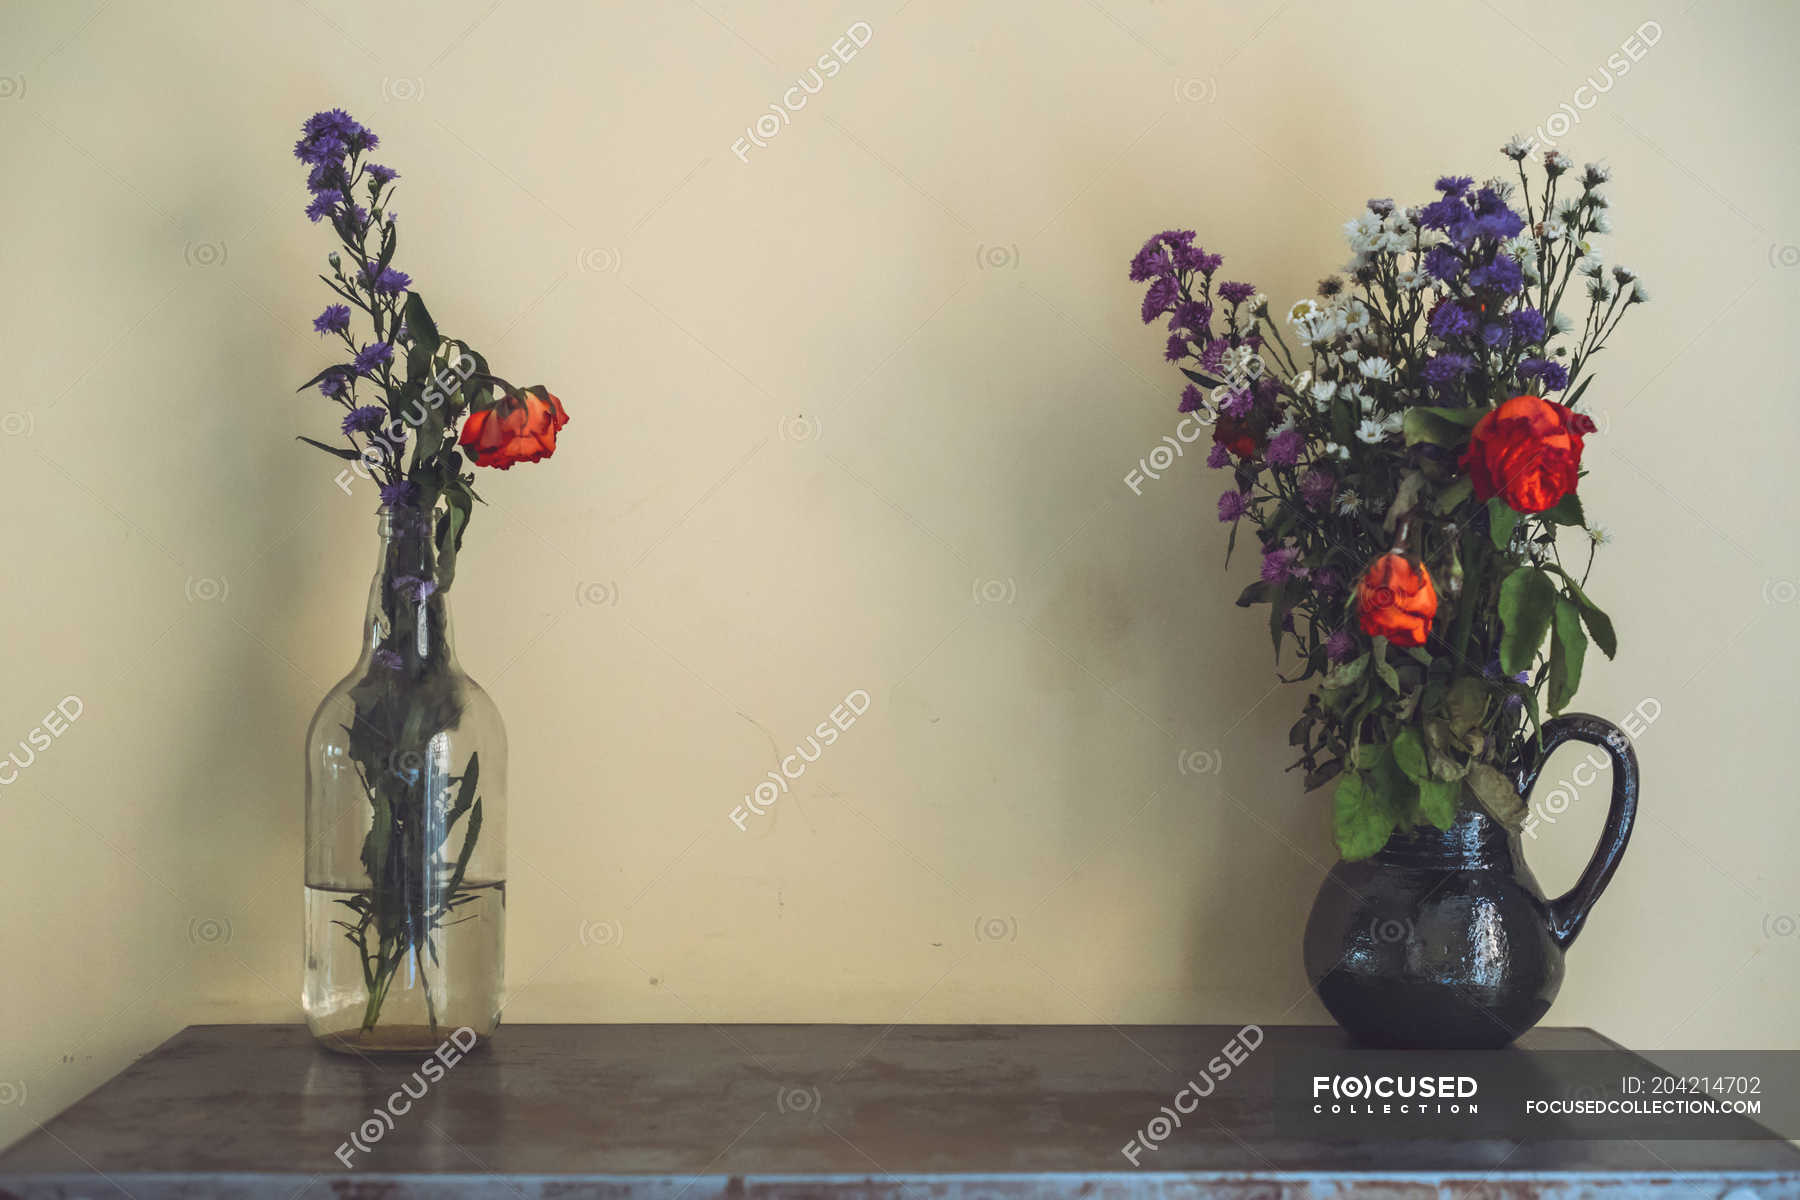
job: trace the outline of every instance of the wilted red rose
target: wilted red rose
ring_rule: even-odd
[[[1370,565],[1359,582],[1357,596],[1360,627],[1369,636],[1385,636],[1392,645],[1407,647],[1422,646],[1429,635],[1438,605],[1438,598],[1426,568],[1397,553],[1386,553]]]
[[[558,398],[547,391],[524,391],[519,398],[503,397],[494,407],[471,413],[465,421],[458,441],[473,455],[475,465],[507,469],[515,462],[534,462],[550,456],[555,450],[557,433],[569,420]]]
[[[1470,442],[1459,463],[1470,476],[1477,499],[1484,502],[1497,494],[1520,513],[1537,513],[1552,508],[1577,487],[1584,435],[1596,429],[1593,420],[1562,405],[1530,394],[1511,398],[1481,418],[1472,430]]]
[[[1214,442],[1223,446],[1231,453],[1242,459],[1255,455],[1260,447],[1259,439],[1247,421],[1221,415],[1214,425],[1212,438]]]

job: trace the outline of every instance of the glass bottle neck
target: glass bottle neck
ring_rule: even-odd
[[[446,601],[439,589],[430,515],[413,509],[383,507],[378,512],[380,548],[366,613],[362,659],[370,665],[416,676],[456,667]]]

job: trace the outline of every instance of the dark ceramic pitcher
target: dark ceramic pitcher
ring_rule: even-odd
[[[1544,723],[1541,751],[1530,750],[1511,773],[1520,795],[1526,799],[1551,751],[1569,740],[1600,746],[1611,759],[1611,800],[1600,843],[1572,891],[1548,901],[1524,860],[1520,837],[1480,810],[1464,811],[1447,831],[1428,826],[1394,836],[1384,849],[1365,861],[1337,863],[1321,886],[1305,930],[1305,967],[1322,1002],[1345,1031],[1365,1044],[1414,1048],[1504,1047],[1545,1016],[1561,985],[1564,955],[1620,861],[1634,822],[1638,791],[1638,766],[1628,737],[1610,722],[1587,714],[1568,714]]]

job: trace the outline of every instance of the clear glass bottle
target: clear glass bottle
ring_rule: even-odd
[[[371,590],[360,660],[320,704],[307,734],[304,1009],[312,1034],[329,1048],[358,1052],[431,1050],[462,1027],[484,1040],[497,1028],[503,997],[505,874],[505,734],[496,706],[456,663],[428,517],[412,509],[380,509],[380,557]]]

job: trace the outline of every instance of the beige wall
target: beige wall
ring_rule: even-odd
[[[1,956],[0,1139],[42,1120],[187,1022],[297,1019],[302,731],[319,696],[348,667],[373,552],[372,496],[339,494],[330,463],[291,440],[329,429],[330,407],[291,389],[326,360],[310,329],[327,233],[305,223],[294,127],[313,109],[340,103],[377,129],[404,178],[402,256],[441,320],[517,379],[551,381],[574,417],[554,462],[490,477],[455,602],[464,663],[497,695],[513,739],[509,1020],[1324,1021],[1298,966],[1298,931],[1329,854],[1323,804],[1281,771],[1298,691],[1274,689],[1262,627],[1230,604],[1250,566],[1222,572],[1215,482],[1193,456],[1134,495],[1123,478],[1174,424],[1175,383],[1123,270],[1146,233],[1186,223],[1277,299],[1303,293],[1344,255],[1338,227],[1372,194],[1420,199],[1440,171],[1493,172],[1503,137],[1539,126],[1647,20],[1658,39],[1563,141],[1617,169],[1615,258],[1642,270],[1656,297],[1617,337],[1595,389],[1587,507],[1618,534],[1595,573],[1624,650],[1589,673],[1582,706],[1615,718],[1650,697],[1662,713],[1639,743],[1647,780],[1637,841],[1577,948],[1552,1022],[1593,1025],[1636,1046],[1797,1047],[1793,756],[1799,572],[1792,499],[1797,264],[1794,7],[1785,3],[1176,3],[1171,0],[752,2],[153,3],[36,0],[0,11],[0,256],[8,386],[0,404],[0,494],[6,515],[0,746],[25,738],[57,701],[78,696],[82,714],[0,797]],[[856,688],[872,708],[771,812],[735,828],[728,815],[785,750]],[[763,147],[731,146],[857,20],[869,44]],[[1547,886],[1571,881],[1597,830],[1602,783],[1530,846]]]

